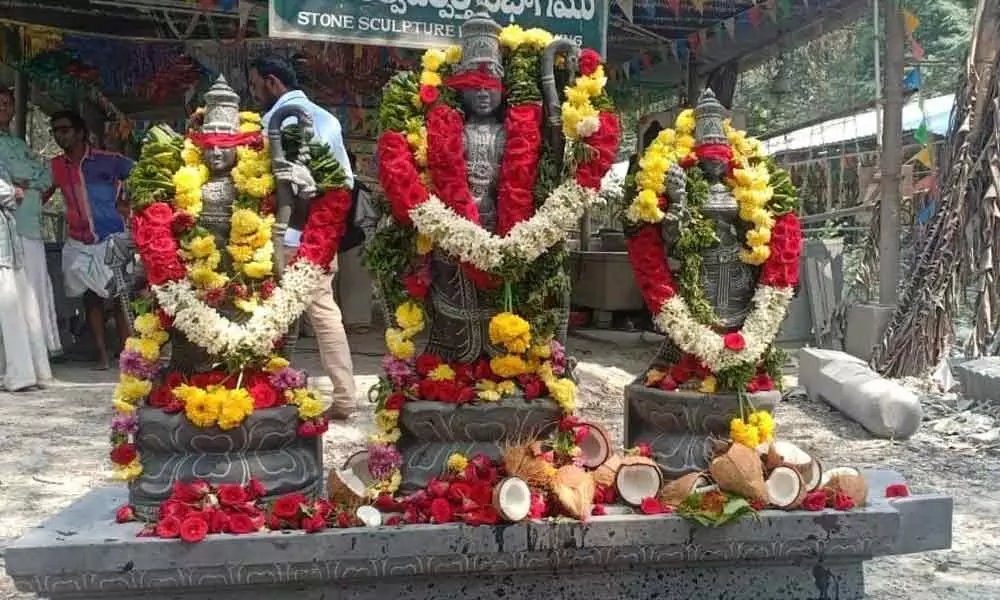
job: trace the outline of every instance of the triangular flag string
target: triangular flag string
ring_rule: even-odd
[[[699,14],[704,15],[704,11],[705,9],[704,5],[706,0],[691,0],[691,2],[694,7],[699,13]]]

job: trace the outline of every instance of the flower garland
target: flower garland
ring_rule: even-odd
[[[680,112],[673,129],[664,129],[643,154],[633,177],[635,196],[626,214],[629,257],[645,299],[658,326],[686,356],[663,372],[657,368],[646,375],[646,383],[670,391],[691,380],[701,380],[700,391],[713,394],[720,388],[740,394],[773,389],[780,375],[780,363],[772,344],[790,304],[798,278],[798,264],[802,238],[797,216],[795,190],[786,173],[760,154],[760,143],[724,123],[729,146],[706,148],[694,147],[695,114],[691,109]],[[740,259],[761,268],[757,289],[752,300],[753,307],[740,330],[718,332],[718,320],[704,296],[700,280],[701,252],[718,243],[713,227],[699,211],[707,185],[696,167],[700,160],[727,159],[731,175],[727,180],[739,205],[739,218],[749,225]],[[679,170],[687,180],[690,220],[686,222],[675,249],[683,267],[677,280],[663,251],[663,236],[660,225],[666,217],[665,178]],[[767,438],[766,427],[759,426],[760,415],[752,418],[742,409],[741,425],[732,428],[744,440]]]

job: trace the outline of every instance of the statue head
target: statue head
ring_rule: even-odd
[[[220,76],[205,95],[205,111],[201,128],[201,133],[205,135],[218,134],[238,134],[240,121],[239,114],[239,97],[227,83],[224,77]],[[236,156],[235,148],[206,144],[202,146],[204,160],[213,176],[229,173],[235,164]]]
[[[461,92],[462,102],[467,115],[481,118],[495,115],[501,106],[503,95],[502,79],[504,75],[499,36],[501,28],[485,11],[481,10],[462,25],[461,34],[462,60],[456,67],[455,74],[446,81],[449,86]]]
[[[717,183],[723,179],[729,167],[729,160],[721,158],[727,151],[731,159],[731,151],[728,146],[728,140],[724,128],[724,124],[726,117],[726,110],[718,101],[712,89],[706,88],[699,97],[695,110],[696,123],[695,128],[695,153],[699,156],[701,168],[710,182]]]

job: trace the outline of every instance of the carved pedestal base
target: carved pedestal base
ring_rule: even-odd
[[[694,391],[679,391],[669,392],[656,388],[650,388],[637,381],[627,387],[625,393],[625,447],[632,447],[640,443],[649,444],[668,481],[692,472],[706,469],[713,455],[714,441],[728,438],[731,419],[740,416],[738,397],[734,394],[707,394]],[[782,396],[779,391],[749,394],[750,401],[754,408],[772,412]]]
[[[430,480],[439,476],[445,471],[448,458],[453,452],[471,456],[481,453],[496,459],[500,457],[505,447],[548,432],[557,424],[562,412],[556,403],[547,399],[526,400],[519,398],[507,398],[495,403],[458,405],[427,401],[408,402],[403,407],[400,417],[400,428],[403,434],[396,446],[403,457],[401,491],[405,493],[424,488]]]
[[[205,429],[195,427],[181,414],[168,414],[158,409],[144,408],[139,410],[140,430],[136,440],[143,467],[143,474],[130,484],[129,502],[141,516],[155,516],[159,504],[170,496],[173,482],[199,479],[217,483],[245,483],[254,478],[264,485],[269,497],[298,492],[316,496],[321,490],[323,479],[321,439],[302,439],[295,433],[298,425],[297,408],[290,406],[257,410],[238,427],[224,431],[216,427]]]

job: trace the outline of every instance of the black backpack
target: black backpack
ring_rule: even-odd
[[[343,253],[363,244],[366,238],[364,230],[357,223],[357,215],[360,193],[363,191],[370,195],[370,191],[365,184],[355,179],[354,186],[352,192],[352,198],[348,221],[346,227],[344,234],[341,240],[338,252]]]

